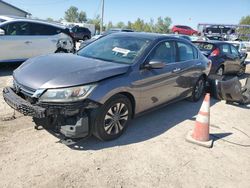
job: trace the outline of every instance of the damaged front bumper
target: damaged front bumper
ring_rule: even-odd
[[[90,110],[97,108],[101,105],[96,102],[90,100],[86,100],[78,102],[70,103],[41,103],[37,102],[32,104],[27,100],[15,93],[15,91],[10,87],[8,87],[3,89],[3,95],[4,99],[9,106],[26,116],[31,116],[39,120],[37,121],[42,123],[44,119],[49,118],[53,120],[50,126],[49,125],[50,129],[54,129],[59,130],[60,133],[67,137],[72,138],[80,138],[85,137],[91,134],[90,119]]]

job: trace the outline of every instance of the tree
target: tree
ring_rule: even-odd
[[[158,17],[157,22],[155,25],[155,29],[157,33],[169,33],[170,31],[170,26],[172,22],[171,19],[172,18],[166,17],[163,19],[162,17]]]
[[[49,22],[53,22],[55,21],[51,18],[49,16],[46,20]]]
[[[114,27],[112,22],[110,20],[107,26],[106,25],[107,30],[113,28]]]
[[[125,26],[124,22],[118,22],[116,25],[117,28],[124,28]]]
[[[249,34],[250,36],[250,28],[240,28],[239,31],[238,31],[241,36],[239,37],[243,40],[248,40],[250,38]],[[242,17],[239,24],[246,25],[250,25],[250,15],[244,17]],[[248,37],[246,36],[247,34],[248,36]]]
[[[93,19],[89,19],[87,22],[87,23],[92,24],[96,25],[95,26],[96,31],[98,31],[97,34],[100,30],[100,21],[101,23],[100,16],[98,15]]]
[[[64,19],[69,22],[82,22],[87,21],[87,16],[85,12],[81,11],[79,14],[78,9],[78,8],[74,6],[71,6],[65,13]]]
[[[78,21],[82,23],[82,22],[86,22],[87,20],[87,16],[85,12],[83,11],[81,11],[78,16]]]
[[[132,29],[136,31],[144,31],[144,21],[142,19],[138,18],[137,19],[132,25]]]
[[[132,29],[132,22],[128,21],[127,26],[128,29]]]

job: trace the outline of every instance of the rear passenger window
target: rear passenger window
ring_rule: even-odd
[[[185,61],[194,60],[192,59],[197,59],[198,55],[198,54],[197,50],[192,47],[192,46],[181,42],[177,42],[178,51],[179,55],[179,60],[180,62]]]
[[[230,46],[227,44],[223,44],[221,47],[221,51],[224,53],[230,53]]]
[[[174,42],[170,41],[166,42],[163,42],[158,45],[152,52],[149,59],[150,61],[154,60],[156,61],[160,61],[166,63],[171,63],[176,62],[176,59],[175,46]]]
[[[32,26],[31,31],[32,35],[55,35],[61,32],[62,31],[58,28],[51,26],[43,24],[32,23]]]

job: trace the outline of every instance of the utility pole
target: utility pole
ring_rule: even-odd
[[[103,31],[103,26],[104,12],[104,0],[102,0],[102,6],[101,17],[100,30],[100,35]]]

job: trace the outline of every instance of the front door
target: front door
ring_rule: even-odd
[[[32,57],[32,42],[30,39],[30,24],[27,22],[13,22],[15,23],[6,24],[1,28],[5,31],[5,35],[1,36],[0,37],[0,61],[22,60],[25,59]]]
[[[141,104],[140,106],[144,109],[148,109],[166,102],[176,98],[177,92],[177,87],[176,83],[180,69],[176,63],[176,49],[175,45],[176,45],[174,41],[163,41],[155,47],[146,60],[146,64],[153,61],[156,61],[165,63],[165,67],[160,69],[152,69],[142,68],[140,71],[140,79],[135,84],[140,87],[141,95]]]

